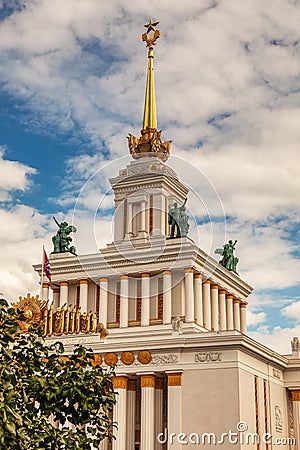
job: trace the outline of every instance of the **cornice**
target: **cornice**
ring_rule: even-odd
[[[155,271],[174,270],[182,270],[188,267],[193,267],[205,277],[209,277],[214,284],[217,284],[228,292],[233,293],[235,297],[245,300],[252,291],[252,287],[235,274],[230,272],[202,250],[189,238],[185,238],[181,240],[166,240],[163,254],[157,257],[156,254],[158,247],[153,247],[153,249],[149,249],[149,245],[141,245],[138,249],[141,253],[145,248],[145,255],[137,259],[136,249],[120,245],[120,252],[115,245],[110,245],[106,248],[102,249],[100,254],[81,255],[72,257],[50,258],[53,283],[63,280],[76,280],[88,274],[93,278],[107,276],[117,276],[123,274],[138,273],[146,270],[144,266],[147,266],[147,272]],[[36,271],[41,275],[41,263],[33,266]]]

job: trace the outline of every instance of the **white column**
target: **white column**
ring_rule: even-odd
[[[164,271],[163,274],[163,324],[171,324],[172,308],[172,290],[171,292],[172,284],[172,278],[171,271]]]
[[[154,194],[153,197],[153,229],[155,235],[160,234],[165,235],[165,199],[163,195],[164,194],[158,193],[160,194]]]
[[[154,390],[155,386],[155,375],[141,375],[141,450],[154,450],[154,417],[155,411],[154,407],[155,401],[155,394]]]
[[[212,331],[218,331],[219,327],[218,323],[219,319],[218,302],[218,285],[214,283],[211,287],[211,327]]]
[[[132,203],[128,202],[127,203],[127,212],[126,231],[126,235],[127,239],[129,239],[132,233],[132,224],[133,226],[132,219],[132,215],[133,207]]]
[[[219,290],[219,315],[220,321],[219,319],[220,330],[223,331],[227,329],[226,312],[226,291],[224,290]]]
[[[246,334],[247,332],[246,312],[246,308],[247,304],[241,302],[240,305],[240,329],[243,334]]]
[[[116,399],[116,403],[113,410],[113,420],[118,424],[118,428],[114,428],[114,434],[116,438],[112,440],[112,450],[126,450],[126,415],[127,409],[126,405],[127,401],[127,377],[123,376],[116,376],[113,381],[114,383],[114,389],[117,394]]]
[[[234,299],[233,301],[233,305],[234,311],[233,309],[234,323],[234,329],[238,331],[240,331],[240,300],[238,299]]]
[[[128,380],[127,387],[127,423],[126,446],[126,450],[135,450],[135,427],[136,413],[135,409],[136,405],[136,380]]]
[[[87,279],[83,279],[81,280],[80,281],[80,301],[81,311],[83,312],[87,312],[88,306],[88,281]]]
[[[210,285],[211,281],[209,280],[205,280],[202,285],[203,293],[203,326],[209,330],[211,329],[211,308],[210,289]]]
[[[198,325],[203,326],[203,316],[202,295],[202,276],[199,272],[194,275],[194,293],[195,311],[195,315],[196,321]]]
[[[100,290],[99,297],[100,301],[99,320],[104,326],[105,327],[107,326],[107,322],[108,304],[108,278],[104,277],[100,277]]]
[[[194,309],[194,295],[193,276],[194,270],[190,268],[186,269],[185,270],[185,322],[188,323],[194,323],[195,316]]]
[[[67,282],[60,282],[60,306],[64,306],[63,305],[68,303],[68,291],[69,283]]]
[[[101,440],[100,446],[100,450],[108,450],[108,445],[109,443],[108,438],[105,438],[102,442]]]
[[[232,330],[234,329],[233,310],[233,295],[229,294],[227,295],[226,296],[226,307],[227,325],[227,330]]]
[[[140,222],[138,231],[141,232],[145,232],[146,230],[146,207],[145,209],[146,203],[144,201],[140,203],[141,208],[140,211]]]
[[[115,205],[114,224],[114,240],[117,241],[122,241],[124,238],[124,200],[122,200],[122,201]]]
[[[129,283],[128,276],[126,275],[121,275],[120,280],[121,280],[120,285],[120,328],[123,328],[128,327],[128,301],[129,287]]]
[[[53,305],[55,311],[59,306],[60,290],[59,288],[53,288]]]
[[[177,437],[182,431],[182,406],[181,397],[182,373],[168,373],[168,426],[167,426],[169,434],[175,432]],[[170,443],[170,439],[168,439],[167,450],[178,450],[182,448],[181,444],[179,444],[177,439],[174,439],[173,444]]]
[[[150,274],[148,273],[144,273],[141,275],[142,279],[142,295],[141,316],[141,326],[148,326],[150,323]]]
[[[293,390],[292,393],[293,413],[294,425],[294,430],[296,442],[296,450],[300,450],[300,387],[299,390]]]
[[[159,378],[157,378],[155,382],[155,444],[154,449],[157,450],[161,450],[162,447],[157,440],[157,438],[158,434],[164,431],[163,428],[163,392],[164,380]]]
[[[49,283],[45,282],[43,282],[42,287],[42,300],[46,300],[45,301],[49,300],[49,285],[50,287]]]

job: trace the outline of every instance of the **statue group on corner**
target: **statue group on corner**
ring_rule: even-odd
[[[215,251],[216,254],[221,254],[222,258],[219,262],[219,263],[230,271],[234,271],[237,275],[237,266],[239,259],[236,257],[234,255],[235,246],[237,242],[237,239],[233,244],[233,240],[229,240],[229,242],[223,245],[223,249],[218,248]]]
[[[52,237],[52,241],[54,246],[53,253],[69,252],[74,254],[75,256],[76,254],[76,249],[74,246],[70,246],[70,244],[72,240],[73,239],[69,236],[71,232],[75,232],[77,231],[75,227],[71,225],[70,226],[67,222],[63,222],[59,223],[56,219],[57,218],[53,217],[54,220],[59,229],[58,230],[55,236]]]
[[[174,203],[173,207],[169,209],[168,216],[168,224],[171,225],[170,238],[186,237],[188,233],[189,227],[189,222],[188,224],[189,217],[186,211],[185,206],[187,201],[187,197],[179,208],[177,202]]]

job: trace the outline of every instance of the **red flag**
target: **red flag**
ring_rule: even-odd
[[[49,260],[45,250],[44,248],[43,255],[43,269],[45,274],[50,282],[51,282],[51,268]]]

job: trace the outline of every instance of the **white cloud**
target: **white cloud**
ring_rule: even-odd
[[[17,299],[19,295],[25,295],[29,292],[34,293],[39,293],[38,278],[31,265],[42,260],[42,245],[48,243],[48,249],[49,247],[50,238],[47,232],[49,220],[47,216],[43,216],[33,209],[24,205],[19,205],[7,210],[0,209],[0,243],[1,247],[0,260],[0,290],[8,300],[13,301]]]
[[[247,322],[248,326],[255,326],[261,323],[267,322],[266,321],[266,313],[262,312],[257,313],[250,311],[252,310],[247,310]]]
[[[295,301],[289,305],[284,308],[282,312],[283,316],[288,317],[286,318],[292,319],[298,323],[299,321],[300,323],[300,301],[298,300],[299,301]]]
[[[163,137],[174,141],[172,152],[195,166],[182,171],[179,163],[178,174],[195,192],[189,196],[190,215],[206,218],[210,215],[219,219],[225,214],[232,217],[224,231],[224,224],[201,225],[194,230],[201,247],[212,252],[228,238],[238,238],[237,252],[241,276],[258,289],[280,289],[300,284],[300,262],[295,253],[299,244],[299,235],[291,230],[299,220],[299,203],[300,179],[298,175],[300,134],[299,127],[300,116],[299,99],[300,45],[298,41],[300,14],[298,2],[283,0],[243,0],[174,2],[170,0],[146,2],[118,0],[114,2],[91,0],[37,0],[0,23],[1,77],[5,91],[26,103],[24,119],[28,127],[48,133],[67,133],[79,144],[88,140],[95,149],[96,155],[82,155],[69,161],[60,205],[71,209],[81,189],[75,212],[76,226],[81,230],[76,237],[81,252],[87,248],[88,239],[84,239],[102,197],[104,210],[112,207],[112,196],[105,196],[109,188],[108,177],[117,175],[118,164],[105,166],[104,159],[114,161],[128,153],[126,138],[128,131],[138,135],[141,127],[146,66],[146,52],[139,36],[145,23],[154,10],[160,23],[162,36],[156,49],[156,80],[159,128],[163,128]],[[30,257],[38,259],[39,236],[43,234],[45,217],[21,208],[0,212],[3,216],[2,235],[9,237],[5,255],[12,255],[20,268],[25,264],[23,254],[35,248]],[[0,200],[10,200],[15,190],[27,190],[34,170],[19,163],[0,160]],[[104,238],[111,242],[110,215],[104,215],[90,238],[95,243]],[[255,308],[255,297],[250,297],[253,306],[249,318],[252,325],[264,324],[265,312]],[[22,277],[22,272],[9,267],[1,277],[11,286],[18,283],[14,276]],[[261,327],[255,334],[266,342],[275,341],[275,331]],[[298,315],[297,303],[286,306],[284,316]],[[289,339],[296,328],[276,331],[284,339]],[[22,255],[12,249],[13,242],[21,242]],[[270,304],[271,299],[266,295],[262,300],[263,305]],[[28,266],[25,270],[32,286]]]
[[[295,336],[300,336],[300,326],[298,325],[294,327],[290,327],[282,328],[279,326],[269,329],[267,326],[259,328],[257,331],[248,333],[251,337],[257,341],[262,343],[268,347],[282,354],[286,354],[286,355],[291,353],[291,345],[290,343]]]
[[[13,193],[18,190],[23,192],[29,188],[31,183],[30,176],[36,173],[36,170],[21,163],[16,161],[11,161],[4,158],[5,150],[5,146],[0,146],[0,202],[5,202],[11,200]]]

